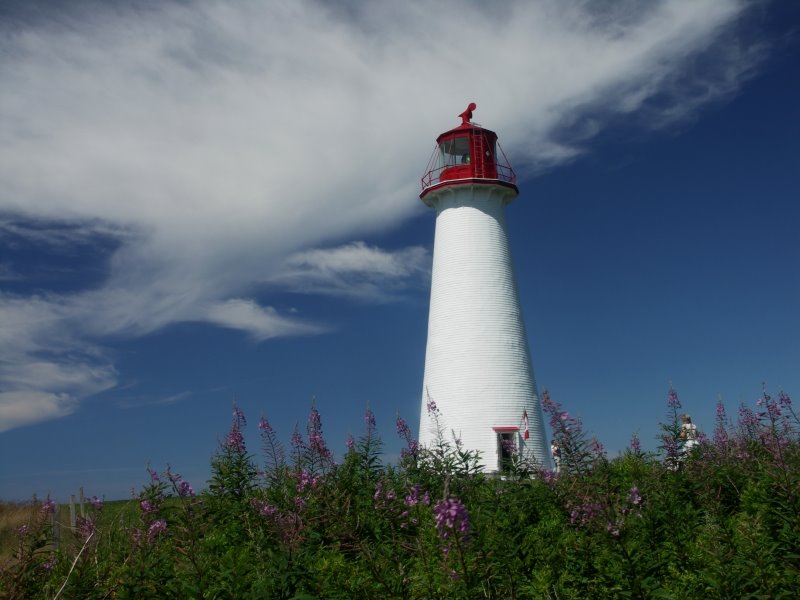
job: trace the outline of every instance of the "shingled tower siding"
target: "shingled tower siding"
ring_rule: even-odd
[[[498,429],[520,428],[512,435],[520,451],[545,466],[550,466],[549,454],[508,242],[505,220],[505,206],[517,196],[516,188],[497,184],[464,182],[431,190],[424,197],[425,203],[437,210],[429,323],[421,410],[420,441],[422,445],[431,445],[437,433],[427,410],[428,398],[433,399],[441,413],[440,421],[449,442],[453,432],[467,449],[480,451],[485,472],[498,470]],[[529,440],[524,439],[523,411],[528,415]]]

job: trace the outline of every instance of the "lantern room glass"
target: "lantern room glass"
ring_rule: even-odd
[[[440,151],[440,157],[442,162],[442,166],[445,167],[468,164],[471,162],[470,151],[470,136],[459,136],[444,141],[439,145]]]

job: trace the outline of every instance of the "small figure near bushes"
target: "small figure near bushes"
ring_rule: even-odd
[[[683,414],[681,417],[682,423],[679,436],[682,443],[681,446],[681,460],[682,460],[689,456],[693,448],[697,446],[698,442],[697,437],[697,426],[692,421],[691,416],[687,414]]]
[[[555,474],[560,472],[561,455],[561,451],[558,444],[556,440],[551,441],[551,454],[553,459],[554,469]]]

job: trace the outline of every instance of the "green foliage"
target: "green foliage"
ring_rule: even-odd
[[[2,534],[15,549],[0,566],[0,598],[454,598],[793,598],[800,587],[800,443],[797,419],[785,394],[774,400],[765,394],[754,411],[743,408],[734,426],[721,414],[713,441],[705,440],[691,454],[678,457],[669,440],[677,442],[677,393],[669,392],[667,424],[661,424],[662,455],[644,454],[637,448],[611,460],[584,433],[580,422],[547,397],[549,413],[564,454],[560,474],[518,460],[503,478],[484,475],[479,469],[480,457],[442,433],[430,448],[418,448],[405,422],[398,418],[398,431],[408,443],[399,466],[384,465],[373,414],[367,410],[364,432],[337,465],[323,440],[321,416],[312,406],[304,438],[296,429],[288,462],[266,418],[259,423],[265,466],[261,474],[244,444],[244,415],[235,406],[232,425],[212,460],[212,478],[207,491],[199,495],[174,471],[150,472],[150,480],[132,502],[93,506],[74,531],[62,531],[58,547],[54,545],[52,503],[31,503],[22,527]]]

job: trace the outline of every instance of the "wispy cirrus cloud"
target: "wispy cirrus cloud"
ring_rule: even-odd
[[[73,252],[79,251],[83,246],[92,245],[105,241],[112,241],[116,243],[123,243],[129,236],[129,232],[124,228],[108,223],[97,221],[78,221],[54,222],[48,219],[31,220],[8,215],[4,216],[0,215],[0,237],[2,245],[12,250],[22,245],[33,245],[62,251]]]
[[[249,334],[258,341],[279,337],[317,334],[326,332],[327,328],[316,324],[304,323],[295,318],[282,316],[272,307],[262,307],[252,300],[238,299],[231,299],[211,305],[202,317],[205,321],[221,327],[240,330]]]
[[[82,398],[115,385],[118,376],[102,342],[148,334],[175,323],[197,321],[240,330],[259,340],[324,332],[326,326],[269,305],[270,288],[383,302],[414,287],[425,275],[428,253],[422,248],[383,249],[349,242],[391,227],[419,211],[416,183],[435,136],[471,99],[479,102],[478,118],[502,133],[504,147],[523,173],[554,167],[585,152],[593,137],[621,115],[654,128],[692,117],[704,106],[734,93],[764,57],[764,45],[742,35],[738,26],[751,1],[679,0],[568,3],[554,0],[490,4],[452,2],[358,3],[347,7],[308,0],[286,3],[210,1],[135,3],[123,8],[96,1],[50,8],[16,17],[11,9],[0,26],[0,181],[0,230],[8,251],[0,262],[0,281],[17,283],[28,275],[19,260],[22,246],[33,244],[43,252],[88,255],[103,269],[81,288],[79,274],[71,290],[17,288],[0,296],[1,338],[15,342],[0,349],[0,428],[8,428],[70,413]]]
[[[187,400],[194,395],[191,391],[186,390],[181,392],[167,396],[155,398],[143,398],[135,396],[122,397],[115,400],[115,405],[120,408],[127,409],[138,408],[146,406],[171,405]]]
[[[426,248],[415,246],[392,252],[360,242],[354,242],[329,249],[312,249],[293,254],[285,260],[284,269],[270,279],[269,283],[298,293],[327,295],[351,298],[358,301],[385,302],[395,299],[411,286],[420,287],[430,274],[430,254]]]

